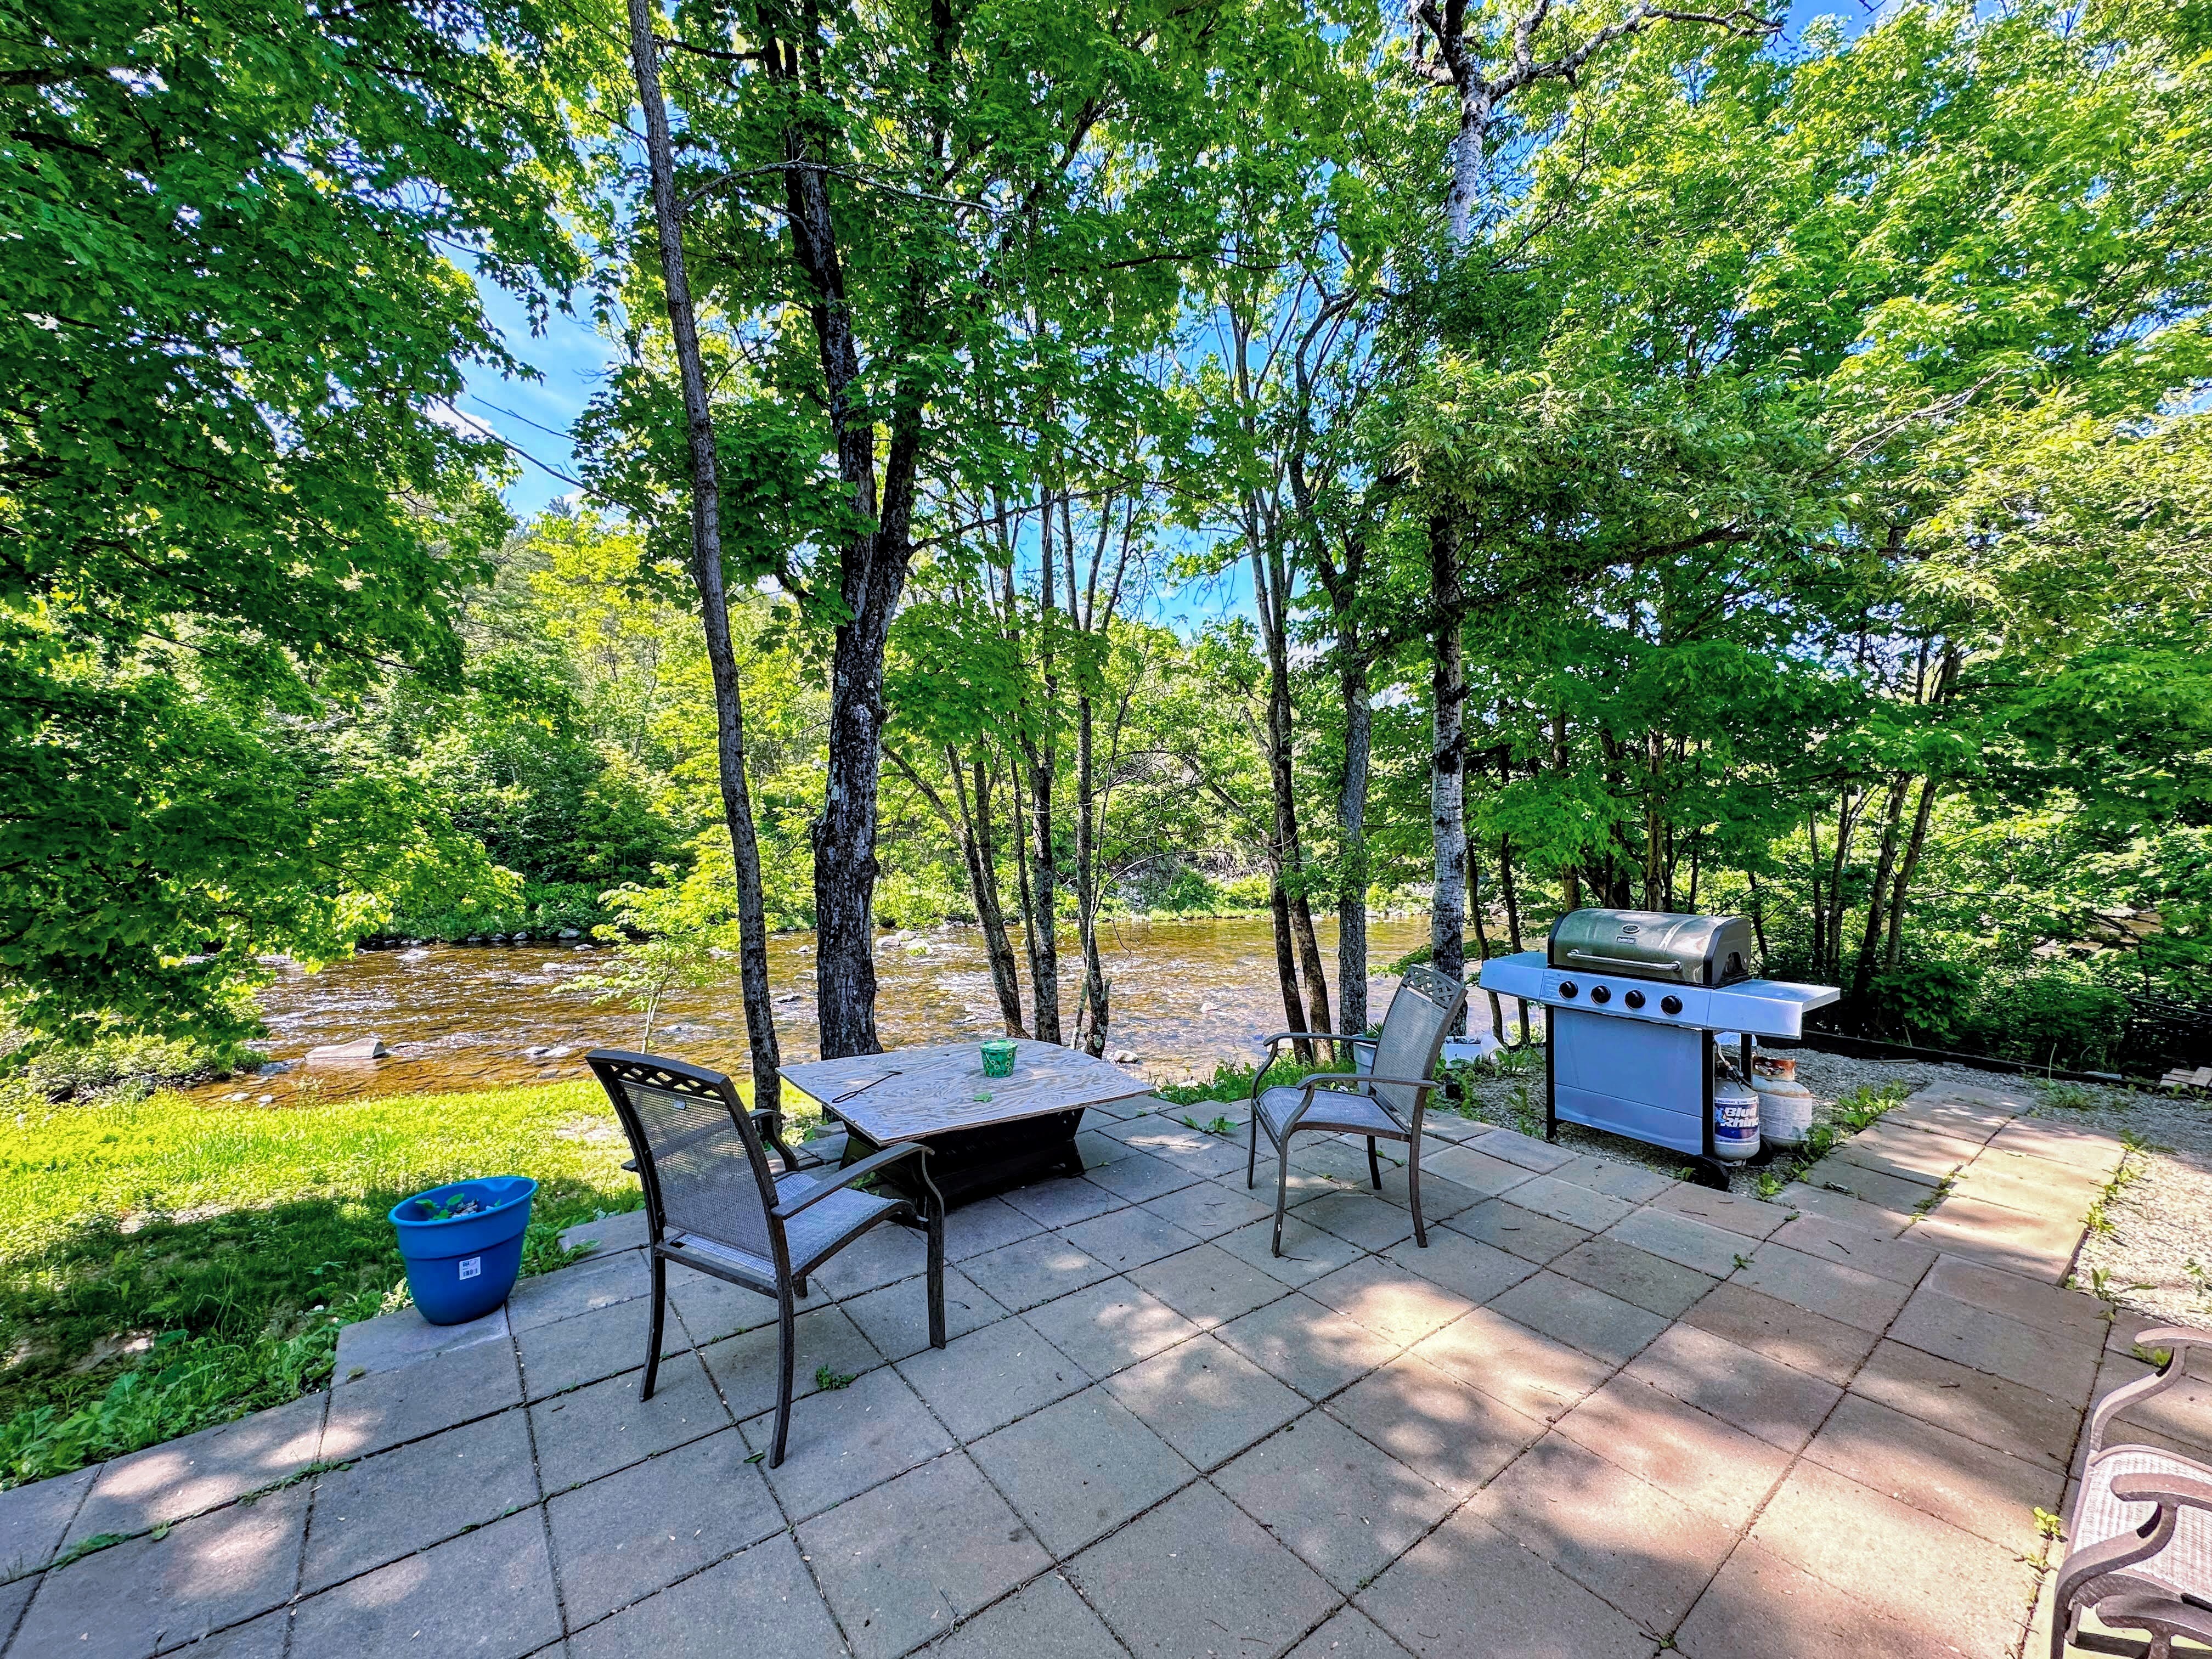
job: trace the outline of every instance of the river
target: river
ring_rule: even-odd
[[[259,1047],[287,1068],[280,1074],[202,1085],[194,1095],[209,1101],[243,1098],[272,1105],[366,1094],[483,1088],[582,1077],[581,1052],[595,1045],[636,1046],[642,1018],[617,1002],[601,1001],[577,981],[609,963],[606,948],[544,945],[364,951],[312,973],[289,967],[258,998],[270,1035]],[[1112,994],[1108,1052],[1156,1083],[1207,1078],[1222,1061],[1249,1065],[1259,1052],[1253,1040],[1285,1025],[1269,923],[1263,920],[1119,921],[1101,931]],[[978,929],[951,927],[880,935],[877,955],[878,1031],[886,1048],[995,1035],[1001,1024]],[[750,1068],[734,960],[723,982],[671,991],[656,1017],[655,1050],[740,1073]],[[782,1055],[788,1062],[817,1057],[811,934],[797,933],[771,941],[770,966]],[[1381,970],[1427,941],[1425,915],[1382,918],[1370,925],[1372,1017],[1378,1019],[1394,983]],[[310,1048],[370,1036],[386,1043],[390,1059],[341,1066],[298,1064]],[[1063,1016],[1071,1024],[1076,998],[1074,944],[1063,943]],[[1332,970],[1336,960],[1334,921],[1322,922],[1322,952]]]

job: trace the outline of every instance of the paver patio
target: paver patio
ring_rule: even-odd
[[[2090,1203],[2123,1155],[2117,1142],[2022,1115],[2027,1097],[1992,1087],[1931,1086],[1767,1205],[1653,1178],[1646,1170],[1444,1117],[1424,1182],[1431,1246],[1412,1245],[1401,1170],[1374,1196],[1344,1144],[1302,1146],[1284,1259],[1269,1255],[1270,1219],[1243,1192],[1242,1147],[1190,1129],[1175,1109],[1088,1121],[1087,1174],[975,1203],[948,1218],[950,1348],[925,1346],[919,1237],[871,1234],[817,1282],[799,1328],[800,1389],[786,1463],[765,1468],[774,1304],[677,1269],[660,1389],[637,1401],[644,1322],[641,1216],[592,1224],[599,1255],[521,1286],[501,1314],[442,1333],[405,1314],[348,1328],[330,1392],[0,1498],[0,1626],[6,1659],[371,1656],[948,1655],[949,1659],[1486,1655],[1547,1656],[2009,1656],[2043,1640],[2037,1510],[2061,1510],[2090,1399],[2144,1372],[2097,1300],[2062,1288]],[[2212,1456],[2212,1382],[2175,1389],[2128,1436]]]

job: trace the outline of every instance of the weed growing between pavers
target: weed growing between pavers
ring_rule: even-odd
[[[1826,1118],[1814,1124],[1801,1146],[1790,1155],[1758,1173],[1758,1196],[1770,1200],[1850,1135],[1870,1126],[1911,1096],[1912,1086],[1902,1081],[1862,1086],[1840,1097]]]
[[[403,1270],[386,1212],[410,1194],[467,1176],[520,1172],[540,1181],[522,1271],[542,1273],[575,1257],[557,1243],[561,1230],[640,1202],[620,1138],[575,1133],[612,1116],[597,1088],[583,1083],[474,1093],[366,1098],[283,1109],[200,1105],[177,1096],[26,1110],[0,1126],[0,1170],[10,1177],[10,1203],[0,1225],[0,1346],[11,1358],[0,1377],[0,1486],[45,1478],[291,1400],[328,1381],[340,1326],[404,1303]]]

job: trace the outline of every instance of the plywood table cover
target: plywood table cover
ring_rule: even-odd
[[[1079,1175],[1082,1165],[1073,1143],[1084,1109],[1147,1094],[1148,1083],[1109,1062],[1056,1044],[1019,1039],[1011,1076],[986,1078],[978,1043],[969,1042],[805,1063],[785,1068],[782,1079],[845,1121],[850,1133],[845,1160],[848,1164],[896,1141],[921,1140],[932,1148],[928,1173],[950,1205],[1054,1170]]]

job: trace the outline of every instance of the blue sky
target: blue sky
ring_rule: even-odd
[[[473,368],[467,376],[468,391],[459,406],[465,416],[483,423],[515,450],[560,472],[574,474],[574,459],[566,432],[601,384],[611,356],[611,346],[589,323],[554,314],[544,334],[532,337],[523,307],[494,284],[480,283],[488,312],[516,356],[538,371],[534,380],[507,380],[488,369]],[[524,459],[520,475],[504,492],[511,510],[526,517],[571,491],[570,487],[539,466]],[[1200,593],[1187,593],[1166,610],[1188,614],[1249,608],[1249,579],[1239,567],[1234,577]],[[1792,37],[1819,15],[1837,15],[1850,34],[1864,27],[1869,14],[1863,0],[1792,0],[1788,28]]]

